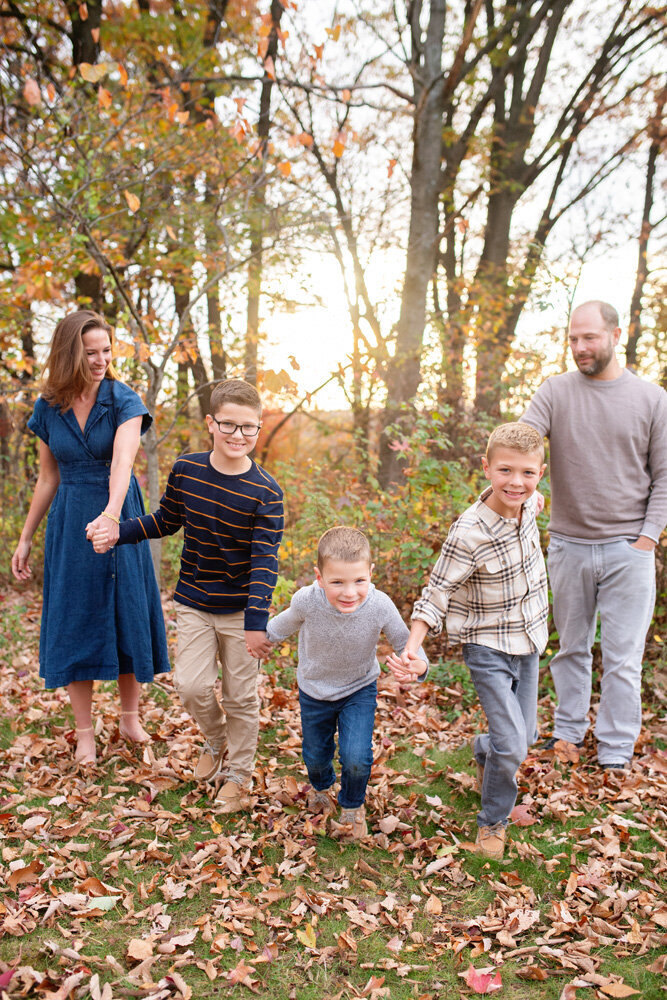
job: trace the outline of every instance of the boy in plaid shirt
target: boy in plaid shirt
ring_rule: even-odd
[[[463,655],[488,722],[488,732],[474,737],[473,746],[481,795],[476,851],[483,856],[500,860],[504,852],[506,827],[517,796],[516,772],[526,756],[528,747],[537,737],[537,692],[539,656],[547,644],[548,595],[546,573],[535,516],[538,498],[534,493],[545,468],[542,435],[524,423],[499,425],[490,436],[482,466],[490,485],[476,502],[453,523],[430,578],[414,608],[410,636],[402,655],[389,657],[387,663],[399,679],[411,678],[411,663],[426,633],[439,634],[445,621],[449,640],[462,643]]]

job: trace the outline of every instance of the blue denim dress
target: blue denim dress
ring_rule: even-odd
[[[42,620],[40,638],[40,675],[49,689],[80,680],[115,680],[120,673],[134,673],[138,682],[151,682],[155,673],[170,671],[163,615],[148,542],[115,548],[103,555],[96,554],[85,536],[85,525],[99,515],[108,502],[108,485],[116,427],[141,414],[143,434],[153,421],[137,394],[119,381],[103,380],[83,433],[71,409],[64,413],[39,397],[27,426],[47,444],[57,462],[61,480],[49,512],[46,531]],[[137,479],[132,475],[120,519],[135,517],[146,512]]]

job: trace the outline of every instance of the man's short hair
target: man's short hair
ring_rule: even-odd
[[[371,553],[369,541],[359,529],[343,526],[336,526],[325,531],[318,541],[317,560],[317,566],[321,573],[327,559],[336,559],[348,563],[363,561],[371,563]]]
[[[229,379],[217,384],[212,390],[210,400],[210,412],[214,417],[220,407],[227,403],[232,403],[249,407],[253,409],[261,416],[262,409],[261,400],[255,387],[241,379]]]
[[[616,330],[620,324],[618,312],[611,304],[601,300],[590,300],[576,306],[572,313],[583,307],[592,306],[597,307],[605,327],[610,330]]]
[[[513,422],[500,425],[494,429],[490,436],[487,444],[486,455],[487,461],[490,461],[495,450],[500,447],[508,448],[524,454],[539,453],[541,463],[544,458],[544,442],[542,436],[536,429],[525,423]]]

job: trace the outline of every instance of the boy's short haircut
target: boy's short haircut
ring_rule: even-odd
[[[359,529],[343,526],[336,526],[325,531],[318,541],[317,560],[318,571],[322,571],[324,564],[328,559],[335,559],[348,563],[364,561],[371,565],[371,554],[370,545],[367,538]]]
[[[486,451],[487,462],[491,460],[494,452],[497,448],[502,447],[517,451],[523,454],[539,454],[541,463],[544,459],[544,442],[541,434],[536,429],[525,423],[513,422],[500,425],[494,429],[489,438]]]
[[[256,388],[246,381],[239,379],[229,379],[217,384],[212,390],[210,400],[210,413],[214,416],[223,404],[230,403],[250,407],[261,416],[262,409],[261,400]]]

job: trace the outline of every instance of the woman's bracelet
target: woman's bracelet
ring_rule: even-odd
[[[100,516],[103,516],[112,521],[118,525],[120,525],[120,519],[116,517],[110,513],[105,510],[101,514]]]

